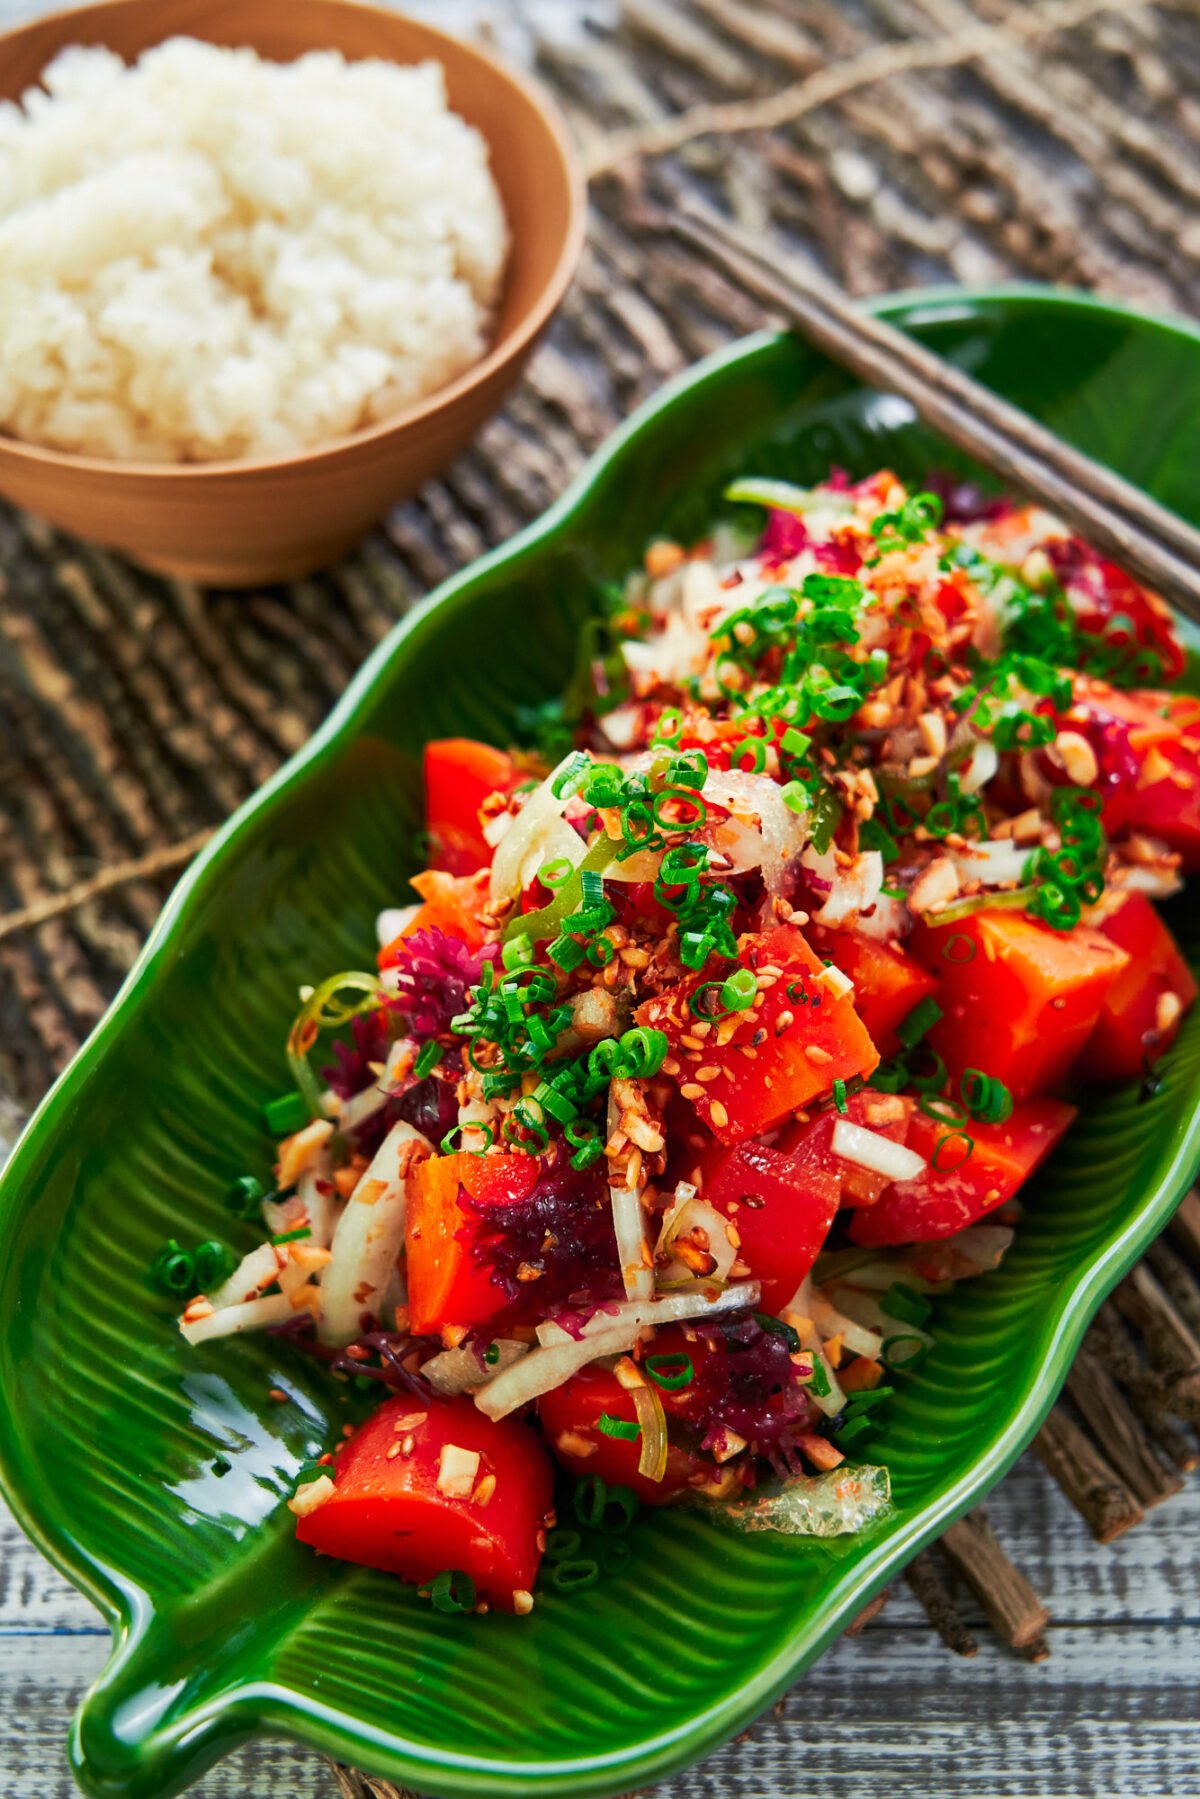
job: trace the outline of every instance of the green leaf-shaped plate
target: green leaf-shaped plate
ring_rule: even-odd
[[[178,1789],[249,1732],[279,1729],[435,1794],[577,1795],[620,1792],[666,1774],[742,1727],[813,1659],[883,1580],[1002,1474],[1039,1425],[1097,1301],[1160,1229],[1195,1170],[1200,1142],[1200,1018],[1193,1015],[1150,1104],[1125,1094],[1091,1110],[1041,1183],[1005,1267],[938,1306],[936,1353],[890,1406],[877,1451],[893,1470],[895,1511],[863,1536],[827,1546],[721,1533],[688,1514],[640,1521],[629,1575],[570,1598],[546,1596],[529,1619],[439,1617],[396,1581],[320,1561],[294,1543],[284,1500],[299,1463],[339,1428],[346,1394],[278,1340],[186,1350],[144,1274],[168,1234],[192,1241],[229,1230],[221,1198],[231,1178],[268,1167],[258,1106],[287,1084],[282,1041],[298,982],[368,958],[376,909],[403,896],[419,814],[418,759],[425,738],[456,732],[507,741],[517,707],[560,689],[596,583],[621,576],[656,532],[700,533],[727,478],[744,469],[816,479],[833,460],[863,473],[885,462],[913,476],[951,459],[896,399],[867,392],[801,343],[765,335],[734,345],[678,381],[628,422],[542,522],[447,585],[383,643],[314,741],[231,821],[181,883],[114,1007],[39,1111],[0,1183],[0,1452],[5,1490],[29,1533],[113,1623],[114,1653],[78,1716],[70,1751],[80,1783],[92,1795],[163,1795]],[[880,310],[1195,520],[1200,518],[1200,332],[1067,294],[1025,290],[909,296]],[[288,1406],[267,1399],[273,1385],[296,1395]]]

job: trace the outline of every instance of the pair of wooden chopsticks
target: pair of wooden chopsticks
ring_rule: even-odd
[[[748,289],[773,304],[802,334],[871,385],[907,398],[922,418],[985,467],[1058,515],[1094,548],[1113,560],[1200,623],[1200,532],[1127,481],[1060,439],[1032,418],[882,319],[861,310],[820,274],[772,251],[769,256],[743,231],[690,200],[662,220],[679,238],[700,250]]]

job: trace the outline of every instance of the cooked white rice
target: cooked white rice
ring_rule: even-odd
[[[508,231],[481,135],[448,109],[440,64],[404,67],[321,52],[289,65],[177,38],[145,54],[133,68],[105,50],[73,48],[60,54],[20,105],[0,105],[0,430],[43,445],[102,457],[172,461],[276,455],[328,440],[393,414],[457,376],[484,352],[503,271]]]

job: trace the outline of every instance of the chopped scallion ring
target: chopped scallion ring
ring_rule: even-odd
[[[645,1373],[663,1390],[673,1392],[682,1390],[692,1383],[694,1376],[694,1368],[690,1357],[685,1352],[674,1352],[647,1357],[643,1365]]]
[[[429,1589],[429,1597],[434,1609],[447,1614],[460,1614],[474,1610],[476,1603],[476,1590],[474,1582],[469,1575],[459,1570],[443,1570],[434,1577]]]

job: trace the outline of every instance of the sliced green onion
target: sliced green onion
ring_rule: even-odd
[[[781,787],[780,795],[788,809],[797,814],[805,814],[810,808],[810,794],[802,783],[796,780],[790,780]]]
[[[757,980],[752,971],[744,968],[739,968],[722,983],[720,989],[720,997],[723,1007],[730,1012],[747,1010],[752,1006],[758,992]]]
[[[574,872],[574,865],[566,856],[560,856],[542,864],[537,871],[537,878],[541,885],[552,891],[559,889],[570,879]]]
[[[943,1016],[942,1008],[928,995],[918,1003],[900,1023],[896,1033],[904,1048],[913,1048]]]
[[[516,972],[530,965],[534,959],[534,948],[532,940],[527,932],[522,931],[503,944],[501,955],[503,966],[507,971]]]
[[[434,1609],[447,1614],[459,1614],[474,1610],[476,1603],[476,1591],[475,1584],[471,1577],[461,1570],[441,1570],[430,1584],[429,1596]]]
[[[846,1084],[843,1079],[835,1079],[832,1090],[835,1109],[842,1115],[846,1115],[849,1111],[847,1097]]]
[[[430,1039],[422,1047],[413,1065],[413,1075],[418,1081],[426,1078],[440,1062],[444,1053],[441,1045],[434,1039]]]
[[[546,1559],[553,1562],[569,1560],[577,1554],[582,1545],[583,1540],[580,1531],[567,1527],[556,1527],[547,1533],[544,1552]]]
[[[890,1316],[916,1326],[923,1326],[931,1314],[931,1306],[916,1290],[902,1282],[895,1282],[885,1293],[880,1301],[881,1309]]]
[[[495,1133],[493,1127],[489,1124],[477,1121],[469,1121],[464,1124],[456,1124],[445,1134],[439,1146],[439,1154],[446,1155],[456,1153],[454,1146],[456,1138],[461,1141],[462,1135],[467,1131],[484,1133],[485,1142],[481,1149],[464,1152],[479,1155],[485,1154],[495,1141]]]
[[[678,707],[665,707],[655,723],[651,747],[665,746],[676,747],[683,724],[683,715]]]
[[[650,1079],[659,1072],[668,1053],[669,1043],[665,1033],[651,1027],[636,1026],[622,1034],[618,1042],[619,1058],[613,1070],[619,1078],[634,1079]]]
[[[832,1390],[829,1375],[821,1355],[814,1353],[812,1360],[812,1373],[807,1385],[816,1397],[827,1397]]]
[[[906,1333],[898,1333],[883,1340],[880,1355],[885,1366],[898,1370],[913,1366],[922,1359],[927,1347],[926,1340],[922,1337]],[[901,1348],[906,1345],[914,1346],[905,1350],[901,1355]]]
[[[833,1440],[838,1447],[844,1450],[849,1448],[854,1442],[874,1430],[874,1423],[867,1415],[857,1414],[846,1418],[846,1422],[833,1434]]]
[[[550,1572],[551,1585],[559,1592],[569,1594],[588,1588],[598,1581],[600,1574],[599,1564],[593,1558],[574,1558],[555,1561]]]
[[[262,1108],[262,1115],[267,1129],[272,1136],[281,1137],[292,1135],[309,1123],[314,1114],[304,1098],[298,1093],[287,1093],[269,1102]],[[319,1103],[316,1110],[320,1110]]]
[[[686,787],[671,787],[655,795],[651,803],[650,814],[654,823],[660,830],[672,832],[699,829],[704,825],[708,815],[707,804],[699,794]],[[682,808],[689,814],[681,818],[669,816],[664,809],[670,804],[676,811]]]
[[[556,938],[548,947],[546,953],[550,960],[565,972],[570,973],[585,959],[586,951],[573,937],[563,935]]]
[[[225,1195],[225,1205],[235,1216],[245,1221],[254,1221],[260,1217],[262,1203],[267,1193],[262,1182],[252,1176],[238,1177],[232,1184]],[[287,1095],[289,1101],[295,1096]]]
[[[514,1105],[503,1121],[501,1132],[502,1138],[514,1148],[528,1150],[532,1153],[540,1153],[549,1146],[549,1133],[545,1125],[542,1107],[532,1099],[521,1099]]]
[[[953,1172],[970,1159],[974,1148],[974,1140],[966,1131],[956,1130],[943,1135],[938,1141],[931,1158],[931,1166],[940,1172]],[[954,1144],[957,1138],[965,1147],[960,1154],[946,1147]]]
[[[986,1122],[1002,1123],[1011,1115],[1013,1108],[1013,1097],[1006,1084],[976,1068],[967,1068],[961,1077],[960,1090],[964,1106],[971,1115]]]
[[[586,753],[576,750],[568,756],[551,783],[551,792],[556,799],[560,799],[569,794],[577,791],[586,775],[592,767],[591,759]]]
[[[769,1313],[755,1311],[752,1315],[754,1319],[765,1333],[783,1338],[790,1354],[799,1354],[802,1348],[801,1342],[796,1330],[781,1319]]]
[[[767,758],[765,742],[760,738],[747,735],[730,751],[731,766],[736,769],[741,767],[744,758],[748,755],[751,760],[751,768],[742,772],[761,773],[765,767]]]
[[[925,1093],[919,1101],[919,1108],[923,1113],[941,1123],[956,1127],[965,1123],[969,1115],[967,1107],[960,1101],[946,1095],[935,1093]]]
[[[270,1240],[273,1245],[283,1245],[291,1242],[305,1240],[311,1238],[312,1232],[310,1226],[301,1226],[294,1229],[273,1235]],[[202,1245],[202,1249],[210,1246]],[[198,1259],[200,1251],[196,1251]],[[228,1271],[232,1273],[232,1268]]]
[[[165,1294],[176,1296],[191,1295],[197,1290],[197,1282],[193,1257],[181,1248],[176,1240],[170,1239],[159,1252],[151,1265],[150,1278],[152,1285]]]
[[[882,1385],[871,1389],[863,1389],[851,1395],[845,1410],[845,1415],[848,1419],[870,1410],[894,1396],[896,1388]]]
[[[601,1434],[611,1438],[630,1441],[636,1441],[641,1434],[641,1426],[635,1422],[621,1419],[607,1413],[601,1413],[597,1419],[597,1427]]]
[[[973,960],[977,952],[977,947],[973,938],[962,933],[958,933],[951,936],[942,947],[942,955],[945,960],[956,963],[968,963]]]
[[[933,1093],[940,1091],[947,1079],[947,1069],[943,1058],[926,1041],[917,1046],[930,1064],[924,1073],[910,1063],[905,1064],[905,1073],[901,1086],[906,1085],[918,1092]]]
[[[598,1475],[588,1475],[576,1484],[573,1497],[573,1505],[579,1522],[586,1527],[596,1529],[607,1535],[620,1536],[627,1530],[638,1512],[639,1502],[631,1490],[620,1486],[609,1487]]]
[[[648,1357],[643,1365],[645,1373],[663,1390],[671,1392],[679,1391],[690,1385],[694,1378],[694,1368],[690,1357],[685,1352],[673,1352]]]

